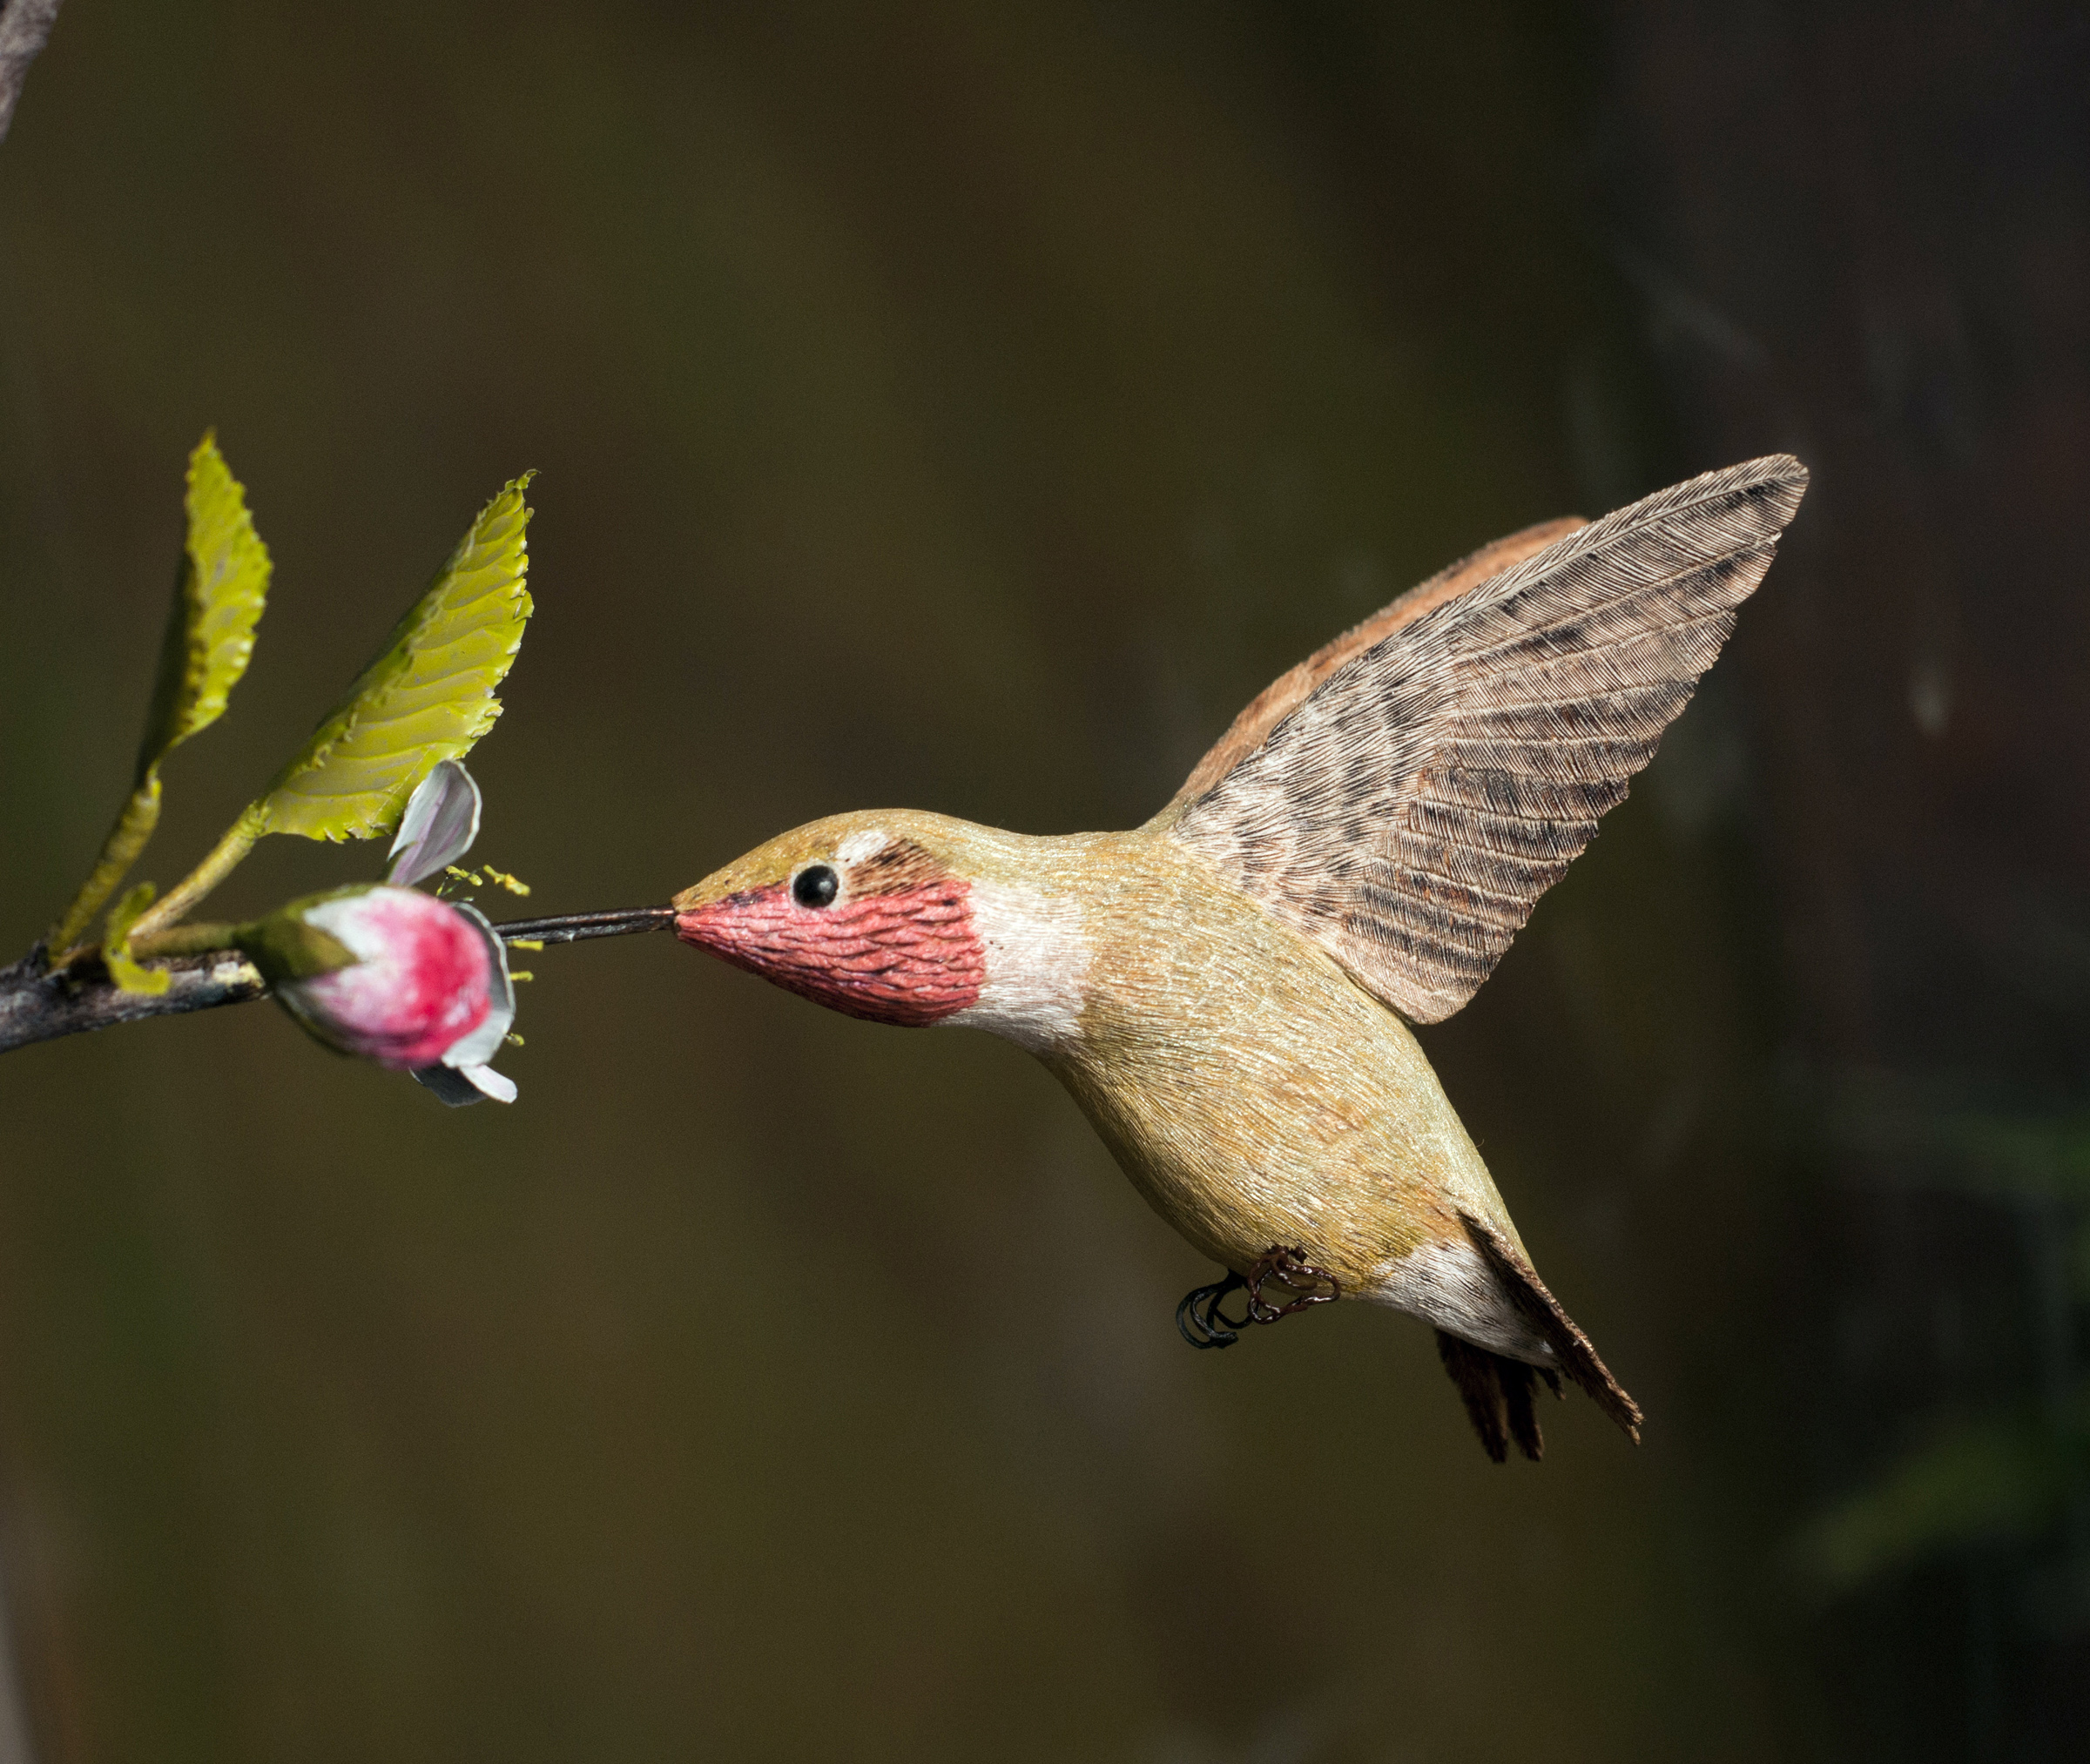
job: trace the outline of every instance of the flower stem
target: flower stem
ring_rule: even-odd
[[[45,935],[44,946],[54,959],[60,959],[78,943],[94,918],[139,856],[156,826],[161,807],[161,786],[156,768],[150,768],[124,806],[106,838],[94,869],[67,910]]]
[[[210,853],[186,878],[145,912],[132,927],[133,946],[175,923],[217,886],[248,854],[267,827],[261,804],[254,804],[245,810]]]
[[[220,951],[244,952],[241,939],[244,927],[229,924],[204,922],[176,926],[141,938],[133,932],[128,949],[133,959],[145,960],[202,954]]]

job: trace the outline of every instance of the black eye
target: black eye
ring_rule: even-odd
[[[823,908],[833,903],[839,891],[839,879],[833,868],[825,865],[812,865],[799,872],[792,882],[792,896],[797,904],[806,908]]]

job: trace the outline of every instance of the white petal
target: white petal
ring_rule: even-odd
[[[301,910],[300,916],[305,923],[334,936],[360,960],[366,962],[381,960],[390,950],[390,942],[373,923],[374,915],[367,906],[368,896],[376,891],[372,887],[364,887],[324,898]]]
[[[506,947],[483,915],[468,904],[451,902],[455,910],[473,922],[479,930],[489,953],[489,1008],[482,1022],[444,1052],[442,1064],[457,1069],[486,1063],[498,1050],[514,1022],[516,1013],[513,984],[509,973]]]
[[[489,1066],[481,1064],[460,1068],[460,1074],[485,1095],[503,1103],[513,1103],[519,1091],[514,1081]]]
[[[412,1074],[415,1081],[431,1090],[445,1103],[452,1107],[469,1106],[485,1100],[485,1094],[465,1075],[443,1065],[415,1069]]]
[[[410,885],[436,872],[464,854],[476,838],[481,821],[482,800],[478,786],[461,763],[447,759],[435,765],[414,792],[403,815],[390,854],[394,858],[387,880],[395,885]]]

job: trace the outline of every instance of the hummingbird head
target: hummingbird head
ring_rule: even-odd
[[[848,1015],[900,1026],[924,1027],[976,1005],[987,980],[987,953],[974,922],[971,879],[960,866],[936,818],[894,811],[830,817],[782,835],[673,898],[678,938],[785,988]]]

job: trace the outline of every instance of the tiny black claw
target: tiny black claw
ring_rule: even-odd
[[[1186,1341],[1197,1349],[1229,1347],[1239,1340],[1239,1331],[1251,1324],[1269,1324],[1313,1305],[1332,1302],[1342,1296],[1339,1282],[1329,1272],[1306,1261],[1304,1248],[1273,1245],[1258,1259],[1247,1276],[1229,1271],[1223,1281],[1194,1289],[1177,1305],[1176,1325]],[[1221,1301],[1235,1290],[1246,1290],[1248,1310],[1241,1319],[1226,1316]],[[1296,1296],[1283,1303],[1272,1303],[1262,1296],[1265,1282],[1273,1282]]]
[[[1238,1330],[1252,1319],[1245,1317],[1237,1321],[1226,1317],[1221,1307],[1224,1296],[1248,1285],[1244,1278],[1230,1270],[1223,1281],[1201,1287],[1188,1293],[1176,1308],[1176,1319],[1179,1331],[1191,1346],[1199,1349],[1230,1347],[1239,1340]]]

